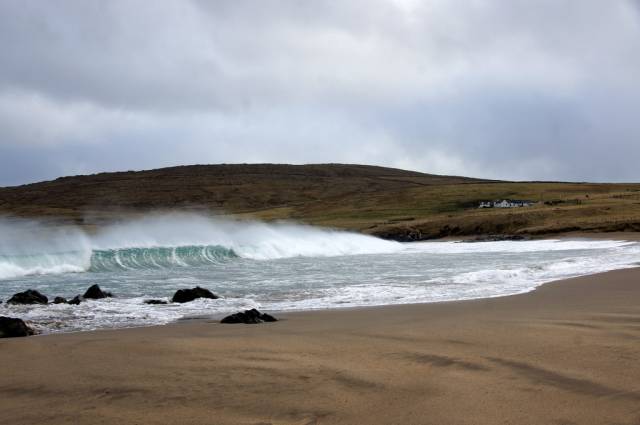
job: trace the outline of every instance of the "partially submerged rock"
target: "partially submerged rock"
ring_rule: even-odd
[[[79,305],[83,300],[83,299],[80,295],[76,295],[74,298],[69,301],[68,300],[68,304],[73,305]]]
[[[161,305],[168,304],[168,302],[164,300],[152,299],[147,299],[149,300],[144,300],[145,305],[146,304],[153,305]]]
[[[181,289],[177,291],[172,298],[172,302],[183,303],[189,302],[199,298],[218,299],[219,297],[214,294],[210,291],[204,288],[197,287],[190,289]]]
[[[109,297],[113,297],[112,296],[111,292],[103,291],[96,283],[89,288],[87,290],[84,294],[83,297],[85,299],[101,299]]]
[[[23,319],[0,316],[0,338],[23,337],[33,335],[35,334],[35,331],[22,320]]]
[[[227,324],[236,324],[240,323],[247,324],[257,324],[265,322],[274,322],[278,320],[274,317],[266,313],[262,313],[255,309],[250,309],[252,310],[247,310],[230,315],[222,319],[220,323]]]
[[[53,303],[56,304],[66,304],[68,302],[66,298],[58,296],[57,295],[54,299]]]
[[[36,290],[29,289],[23,292],[18,293],[12,296],[7,302],[7,304],[48,304],[48,298],[40,293]]]

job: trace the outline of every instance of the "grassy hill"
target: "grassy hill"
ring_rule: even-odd
[[[312,224],[350,229],[394,239],[425,239],[448,236],[492,234],[547,234],[570,231],[640,231],[640,184],[611,184],[490,181],[463,177],[434,175],[389,168],[358,165],[329,164],[309,165],[235,164],[231,165],[195,165],[134,172],[103,173],[94,175],[65,177],[50,181],[0,189],[0,214],[53,220],[90,226],[98,226],[118,218],[153,211],[192,211],[266,220],[291,219]],[[477,209],[480,200],[519,199],[535,201],[534,206],[514,209]]]

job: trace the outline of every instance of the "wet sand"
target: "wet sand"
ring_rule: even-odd
[[[485,300],[285,314],[280,322],[260,325],[221,325],[211,321],[194,321],[159,327],[0,340],[0,423],[18,425],[39,424],[532,424],[640,424],[640,269],[630,269],[547,284],[528,294]]]

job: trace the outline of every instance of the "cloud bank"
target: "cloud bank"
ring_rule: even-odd
[[[462,0],[244,1],[164,0],[159,2],[82,0],[49,2],[7,0],[0,3],[0,185],[17,184],[65,175],[111,170],[140,169],[191,163],[249,162],[309,163],[342,162],[388,165],[428,172],[493,178],[612,181],[640,181],[640,123],[640,1],[548,0],[535,1]]]

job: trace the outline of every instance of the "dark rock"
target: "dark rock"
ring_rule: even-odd
[[[189,289],[181,289],[177,291],[172,298],[172,302],[183,303],[192,301],[199,298],[218,299],[219,297],[214,294],[210,291],[206,289],[199,287]]]
[[[66,298],[57,296],[56,298],[55,296],[53,303],[56,304],[65,304],[67,303],[67,299]]]
[[[29,289],[29,290],[13,295],[7,302],[9,304],[48,304],[48,298],[37,291]]]
[[[88,299],[101,299],[113,296],[110,292],[102,291],[98,284],[94,284],[87,290],[83,296],[83,298]]]
[[[275,318],[276,317],[269,315],[271,314],[264,313],[263,312],[259,318],[265,322],[275,322],[279,320]]]
[[[0,338],[23,337],[35,334],[35,331],[30,327],[22,320],[18,318],[0,317]]]
[[[83,300],[83,299],[80,295],[76,295],[74,298],[69,301],[68,300],[68,304],[75,305],[79,305]]]
[[[261,313],[255,309],[250,309],[252,310],[247,310],[230,315],[222,319],[220,323],[229,324],[235,324],[239,323],[248,324],[257,324],[265,322],[274,322],[278,320],[274,317],[265,313]]]
[[[168,304],[168,302],[164,300],[150,299],[144,301],[145,304],[154,305],[159,305]]]

